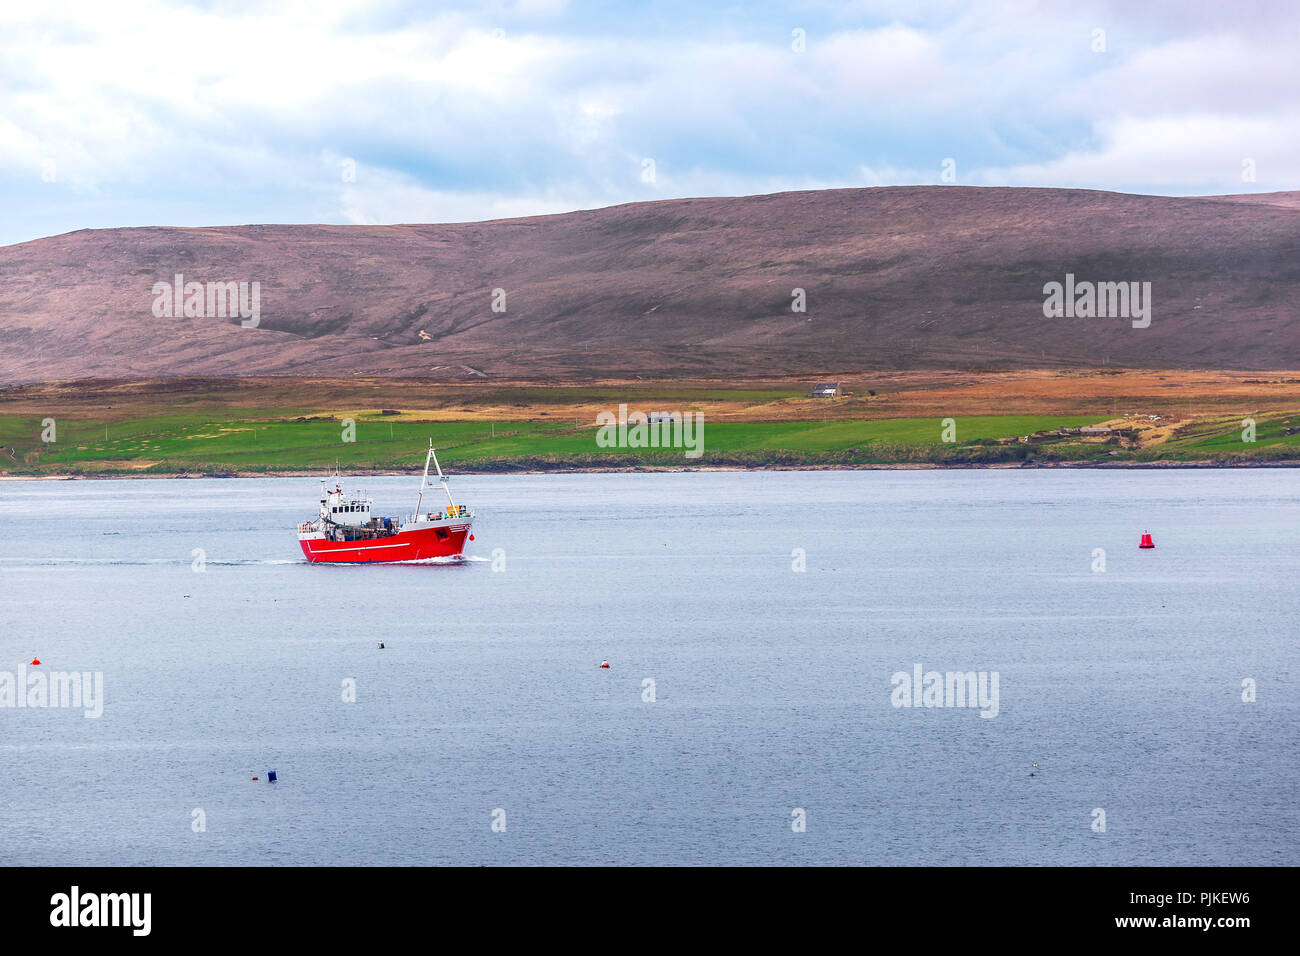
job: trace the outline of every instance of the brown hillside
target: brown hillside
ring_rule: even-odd
[[[567,378],[736,374],[748,377],[837,370],[1104,366],[1245,369],[1300,367],[1300,211],[1287,193],[1261,197],[1174,198],[1073,190],[949,187],[851,189],[642,203],[554,216],[454,225],[137,228],[85,231],[0,248],[0,382],[94,377],[253,374]],[[1126,319],[1044,319],[1042,286],[1069,273],[1093,281],[1152,281],[1154,306],[1150,329],[1134,329]],[[261,327],[243,329],[235,318],[154,318],[152,285],[181,271],[188,281],[260,281]],[[791,313],[791,290],[806,289],[808,313]],[[506,313],[492,312],[492,289],[506,289]]]

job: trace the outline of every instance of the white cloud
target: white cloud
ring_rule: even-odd
[[[1292,109],[1297,101],[1297,57],[1300,53],[1300,42],[1268,42],[1230,34],[1217,34],[1178,39],[1135,51],[1128,59],[1120,59],[1103,70],[1067,88],[1058,99],[1069,109],[1097,112],[1121,111],[1130,115],[1218,114],[1228,116],[1275,113]]]
[[[819,85],[826,95],[859,104],[866,109],[895,113],[902,110],[929,109],[951,102],[954,96],[964,97],[968,91],[958,83],[958,76],[946,60],[942,44],[937,38],[897,23],[879,29],[843,31],[829,35],[824,41],[810,40],[810,49]]]
[[[1242,182],[1243,162],[1250,160],[1257,178],[1287,188],[1300,188],[1300,116],[1293,116],[1287,121],[1254,117],[1228,117],[1206,114],[1174,117],[1125,117],[1098,123],[1096,147],[1071,152],[1047,162],[984,171],[984,181],[1020,185],[1040,185],[1112,188],[1114,183],[1141,182],[1177,190],[1234,192],[1247,191],[1255,184]]]

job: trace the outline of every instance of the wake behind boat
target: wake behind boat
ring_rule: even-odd
[[[467,507],[455,503],[449,490],[447,478],[442,472],[430,441],[415,514],[402,517],[372,517],[372,499],[363,492],[344,493],[337,481],[333,491],[328,490],[327,480],[323,478],[318,519],[298,525],[298,540],[308,562],[402,562],[461,555],[467,539],[473,540],[471,533],[473,515]],[[430,463],[434,466],[447,499],[446,507],[437,512],[422,513],[423,495],[428,484]]]

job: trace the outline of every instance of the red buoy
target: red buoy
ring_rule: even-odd
[[[475,540],[474,535],[472,534],[469,535],[469,540],[471,541]]]
[[[31,663],[31,665],[36,666],[41,664],[41,662],[38,658],[34,658]]]
[[[599,666],[603,669],[609,669],[610,667],[608,660],[603,660]]]
[[[1150,532],[1144,532],[1141,537],[1139,548],[1142,549],[1151,549],[1155,547]]]

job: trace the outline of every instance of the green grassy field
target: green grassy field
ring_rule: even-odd
[[[1195,422],[1181,430],[1175,444],[1184,450],[1219,451],[1237,452],[1247,445],[1242,439],[1241,419],[1218,419]],[[1300,447],[1300,412],[1257,419],[1254,448],[1261,449],[1274,447],[1293,448]]]
[[[232,417],[231,409],[188,410],[129,419],[66,418],[55,421],[55,442],[43,443],[41,418],[0,415],[0,470],[14,475],[101,474],[146,474],[323,471],[337,465],[345,471],[390,471],[420,467],[428,440],[432,438],[446,467],[464,470],[554,469],[643,466],[766,466],[900,464],[904,463],[969,464],[1114,461],[1269,460],[1300,457],[1300,413],[1259,420],[1256,443],[1242,441],[1240,419],[1194,421],[1160,445],[1142,449],[1067,439],[1035,444],[997,444],[997,440],[1049,429],[1095,424],[1102,416],[997,415],[956,417],[956,442],[944,442],[939,418],[768,422],[704,422],[702,457],[686,458],[681,449],[600,448],[591,422],[534,421],[409,421],[372,414],[356,417],[351,432],[342,418],[305,409],[279,410],[264,417]]]

